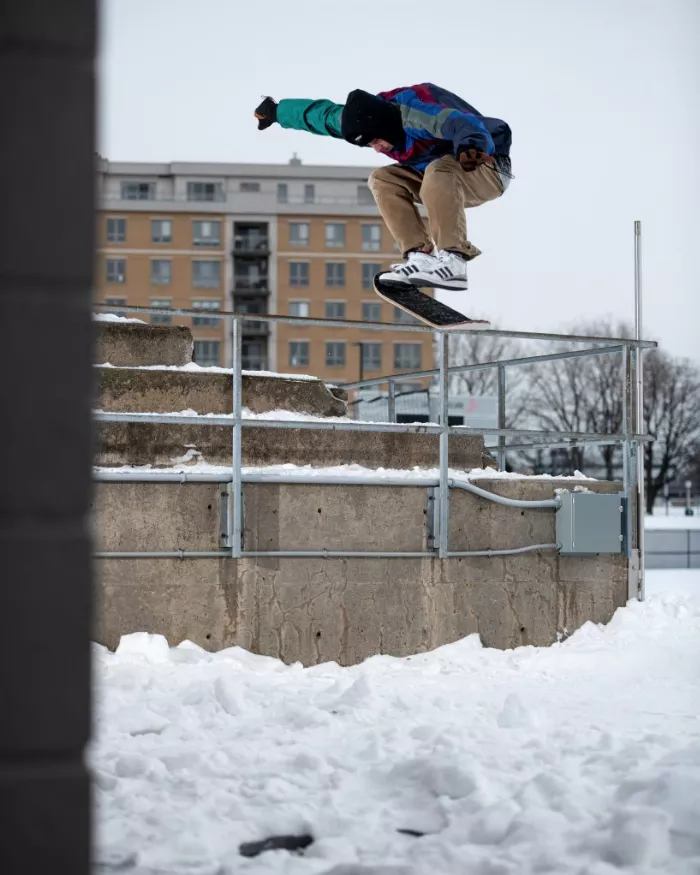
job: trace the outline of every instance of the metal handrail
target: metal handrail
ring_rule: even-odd
[[[579,343],[616,344],[622,346],[645,349],[657,348],[658,342],[649,340],[637,340],[633,338],[615,338],[593,335],[570,335],[554,333],[523,332],[497,329],[472,329],[468,328],[438,329],[425,325],[418,324],[406,325],[390,322],[367,322],[360,320],[343,320],[300,317],[276,314],[246,314],[246,319],[279,323],[332,327],[359,328],[373,331],[380,330],[403,331],[429,333],[469,334],[478,331],[480,336],[506,337],[516,339]],[[163,314],[187,317],[203,313],[211,315],[211,311],[205,311],[189,308],[158,308],[135,305],[112,305],[104,303],[95,303],[93,307],[104,309],[110,312],[131,312],[147,314]],[[234,311],[219,310],[216,315],[223,317],[236,317],[242,315]],[[407,373],[396,376],[404,378],[412,375]],[[569,351],[568,356],[578,351]]]
[[[487,499],[511,506],[556,509],[560,503],[555,499],[525,503],[493,494],[470,483],[449,477],[448,444],[450,434],[490,434],[499,436],[499,459],[504,459],[508,436],[574,443],[623,443],[624,495],[628,500],[634,490],[641,499],[639,443],[653,439],[641,433],[642,350],[657,347],[657,343],[641,339],[641,291],[640,226],[635,222],[635,256],[636,333],[635,339],[489,329],[480,331],[482,335],[557,342],[599,344],[596,348],[449,367],[448,331],[420,325],[321,319],[265,314],[243,314],[218,310],[217,315],[231,320],[232,371],[232,413],[228,415],[202,416],[95,412],[97,421],[178,423],[220,425],[232,428],[232,454],[231,477],[212,481],[227,483],[226,551],[104,552],[95,555],[104,558],[137,558],[217,556],[244,557],[431,557],[511,555],[540,550],[559,549],[557,544],[539,544],[506,549],[450,552],[448,542],[449,503],[450,488],[461,488]],[[242,488],[246,480],[241,467],[243,427],[371,431],[439,434],[439,477],[427,488],[437,488],[435,551],[400,552],[304,550],[296,551],[244,551],[242,541],[243,521]],[[437,333],[439,368],[376,378],[347,385],[352,388],[387,382],[390,419],[395,418],[395,381],[425,376],[438,376],[440,408],[439,423],[411,424],[287,420],[243,419],[242,406],[242,320],[361,329],[366,332],[382,330]],[[505,428],[505,367],[615,352],[621,352],[625,400],[621,433],[604,435],[586,432],[552,432]],[[497,368],[499,376],[499,429],[448,425],[448,383],[450,373]],[[643,568],[643,540],[637,535],[637,547],[634,551],[628,513],[626,552],[630,560],[629,591],[643,598],[643,572],[633,568],[633,552]],[[211,311],[102,304],[97,307],[111,311],[190,316],[202,313],[211,317]],[[634,382],[636,407],[628,412],[633,397],[631,387]],[[371,485],[382,485],[382,478],[370,478]],[[410,480],[401,479],[401,485],[420,485]],[[457,328],[452,333],[470,333],[470,329]],[[633,422],[637,432],[629,430]],[[317,477],[309,482],[322,482]]]

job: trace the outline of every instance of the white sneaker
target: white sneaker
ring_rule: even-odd
[[[379,280],[385,284],[402,286],[411,285],[417,286],[432,285],[433,270],[438,266],[438,258],[434,255],[419,251],[414,251],[409,253],[406,261],[391,265],[390,270],[379,274]]]
[[[468,289],[467,270],[467,262],[463,257],[443,250],[439,252],[431,274],[429,285],[436,288],[464,291]]]

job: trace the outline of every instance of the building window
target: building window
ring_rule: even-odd
[[[326,362],[327,366],[337,367],[341,367],[345,366],[346,360],[345,352],[346,350],[346,342],[333,341],[331,342],[326,342]]]
[[[290,245],[297,246],[301,246],[305,247],[309,245],[309,222],[290,222],[289,229],[290,234],[289,239]]]
[[[288,187],[287,183],[277,183],[277,203],[288,203]]]
[[[368,251],[379,251],[381,248],[381,226],[378,224],[362,224],[361,228],[362,240],[362,249]]]
[[[380,370],[381,366],[381,344],[372,342],[363,342],[361,346],[363,370],[366,371]]]
[[[203,299],[193,300],[192,305],[193,309],[216,311],[221,310],[221,304],[220,300]],[[192,317],[192,324],[196,327],[214,327],[219,324],[220,318],[212,315],[198,315]]]
[[[154,199],[155,193],[155,184],[151,182],[123,182],[121,185],[121,198],[124,200],[150,200]]]
[[[194,351],[193,358],[195,363],[204,367],[218,366],[220,361],[220,341],[216,340],[194,340]]]
[[[240,184],[240,192],[256,193],[260,191],[260,183],[258,182],[242,181]]]
[[[151,234],[153,243],[172,243],[172,221],[169,219],[153,219],[151,222]]]
[[[306,184],[304,187],[304,202],[308,204],[315,202],[315,185],[311,184]]]
[[[151,259],[151,285],[170,285],[172,280],[172,261],[169,259]]]
[[[104,300],[106,304],[112,307],[124,307],[127,303],[127,299],[124,297],[108,297]],[[115,315],[126,315],[122,312],[106,310],[101,312],[112,313]]]
[[[203,288],[220,288],[220,281],[221,261],[211,261],[197,260],[192,262],[192,283],[194,287]]]
[[[336,262],[326,262],[326,288],[345,287],[345,264]]]
[[[345,319],[346,305],[344,301],[325,301],[325,318],[330,319],[336,319],[341,320]]]
[[[223,185],[219,182],[187,182],[187,201],[200,201],[211,202],[224,200]]]
[[[106,236],[107,242],[114,243],[125,242],[126,236],[126,218],[120,218],[108,217],[106,225]]]
[[[326,223],[325,237],[326,247],[344,247],[346,238],[345,231],[345,224],[339,223]]]
[[[162,313],[158,314],[151,314],[151,324],[159,325],[172,324],[172,316],[169,314]],[[152,298],[150,302],[151,307],[156,308],[169,308],[173,305],[171,299],[164,299],[160,298],[158,299]]]
[[[107,283],[126,283],[126,258],[106,258],[106,279]]]
[[[359,185],[357,188],[357,201],[359,205],[365,205],[374,204],[374,198],[371,191],[367,185]]]
[[[393,307],[393,322],[399,324],[416,323],[420,321],[412,314],[398,307]]]
[[[309,341],[291,341],[289,345],[289,364],[293,367],[307,366],[309,363]]]
[[[377,322],[381,321],[381,303],[373,301],[369,302],[365,300],[362,304],[362,320],[368,322]]]
[[[396,343],[394,346],[394,368],[404,370],[419,369],[421,365],[421,345],[417,343]]]
[[[253,370],[255,371],[264,370],[266,365],[264,344],[259,341],[243,341],[241,347],[242,368],[246,370]]]
[[[289,262],[289,282],[290,286],[300,287],[309,285],[309,262]]]
[[[308,318],[310,310],[309,301],[289,301],[289,316]]]
[[[193,223],[193,246],[220,246],[220,236],[221,222],[218,220],[195,220]]]
[[[374,289],[374,277],[381,271],[381,265],[378,263],[361,263],[362,289]]]

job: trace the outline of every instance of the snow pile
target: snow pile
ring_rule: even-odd
[[[146,324],[144,321],[136,318],[130,318],[109,313],[93,313],[93,320],[99,322],[108,322],[131,323]]]
[[[350,669],[327,663],[306,670],[233,648],[210,654],[187,642],[170,650],[162,637],[144,634],[125,636],[115,654],[96,647],[97,725],[92,753],[98,810],[97,860],[106,871],[191,875],[282,873],[289,875],[520,875],[548,872],[558,875],[613,875],[618,872],[696,875],[700,869],[700,597],[669,593],[619,611],[606,628],[589,624],[561,644],[546,649],[488,650],[473,636],[433,652],[404,659],[376,657]],[[239,855],[239,844],[285,834],[311,834],[314,842],[301,854],[270,850],[248,860]]]

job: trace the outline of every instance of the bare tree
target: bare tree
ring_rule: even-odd
[[[522,345],[515,339],[480,334],[475,332],[470,334],[449,335],[450,366],[477,364],[515,358],[523,355]],[[450,395],[487,396],[496,396],[498,389],[498,376],[497,367],[484,370],[466,371],[450,375],[449,390]],[[518,422],[526,407],[525,397],[528,386],[527,376],[521,367],[511,367],[506,369],[506,422],[509,428]]]
[[[662,489],[691,464],[693,454],[700,440],[700,373],[693,363],[684,359],[674,359],[659,349],[648,352],[645,358],[644,383],[644,418],[646,430],[654,437],[654,442],[644,446],[646,499],[647,512],[652,514],[655,501]]]

